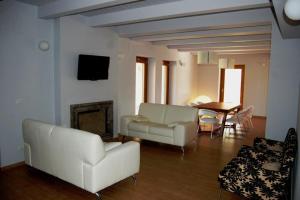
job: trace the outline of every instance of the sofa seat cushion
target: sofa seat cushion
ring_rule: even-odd
[[[134,122],[130,122],[128,125],[128,130],[131,130],[141,132],[148,133],[149,129],[149,126],[153,123],[149,122],[140,122],[132,121]]]
[[[167,126],[169,125],[154,123],[149,127],[149,134],[157,135],[167,137],[173,137],[174,128],[170,127]]]

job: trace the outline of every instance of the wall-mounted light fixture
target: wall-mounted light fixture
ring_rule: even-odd
[[[48,51],[50,47],[48,41],[42,40],[44,41],[40,41],[38,46],[41,51]]]
[[[287,17],[293,20],[300,20],[300,0],[287,0],[284,8],[285,13]]]
[[[184,64],[182,60],[178,60],[179,67],[180,65],[181,67],[185,65]]]

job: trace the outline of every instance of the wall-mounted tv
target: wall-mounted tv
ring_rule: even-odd
[[[110,57],[102,56],[88,55],[80,54],[78,58],[78,68],[77,79],[80,80],[90,80],[94,81],[99,80],[103,80],[108,79],[108,72],[110,60]]]

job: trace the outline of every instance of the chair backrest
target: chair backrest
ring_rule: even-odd
[[[240,122],[244,120],[245,120],[250,117],[251,118],[253,113],[254,107],[255,106],[248,106],[248,107],[243,109],[237,113],[236,113],[234,117],[238,119]]]
[[[252,118],[254,110],[254,106],[252,105],[251,105],[246,108],[247,112],[247,116],[250,118]]]
[[[202,116],[217,117],[218,113],[215,111],[207,109],[199,109],[199,116],[201,117]]]
[[[58,177],[80,187],[83,187],[84,181],[82,172],[84,163],[94,165],[100,161],[105,157],[104,145],[99,135],[94,134],[87,132],[73,129],[60,127],[33,120],[27,119],[23,121],[23,134],[24,142],[25,162],[29,165]]]

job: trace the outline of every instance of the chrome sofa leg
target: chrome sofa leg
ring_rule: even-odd
[[[219,192],[219,198],[217,199],[222,200],[222,191],[223,191],[220,185]]]
[[[97,200],[101,200],[102,198],[101,199],[101,194],[98,192],[95,193],[96,197]]]
[[[126,138],[126,136],[125,135],[121,135],[121,143],[124,143]]]
[[[136,175],[132,175],[131,177],[133,181],[134,185],[136,185],[137,180],[137,176]]]
[[[182,154],[184,155],[185,152],[184,147],[181,147]]]

